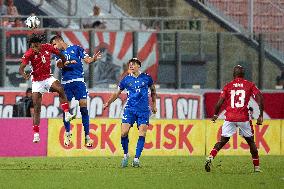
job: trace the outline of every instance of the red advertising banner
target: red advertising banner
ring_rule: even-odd
[[[264,118],[267,119],[283,119],[284,117],[284,93],[263,93],[264,99]],[[208,92],[204,94],[205,118],[211,118],[214,114],[214,108],[216,103],[217,103],[220,93],[221,92]],[[253,117],[256,119],[258,116],[259,109],[257,104],[254,99],[251,98],[251,100],[249,104],[249,106],[253,107],[254,111]],[[220,118],[224,118],[224,111],[222,111],[221,114]]]
[[[197,94],[189,93],[158,93],[157,104],[157,109],[156,118],[169,119],[202,119],[201,99],[201,95]],[[103,110],[103,104],[106,103],[112,93],[110,92],[90,92],[88,100],[88,106],[90,118],[98,118],[102,117],[117,118],[121,118],[126,99],[126,94],[124,93],[114,102],[105,110]],[[48,94],[44,94],[42,102],[41,113],[41,118],[53,118],[60,117],[62,113],[60,108],[59,97],[54,94],[50,93]],[[8,118],[12,117],[13,107],[17,99],[23,97],[25,92],[0,92],[0,118]],[[77,101],[73,100],[71,103],[71,110],[74,114],[76,112],[78,117],[81,116]]]
[[[0,140],[0,157],[17,157],[40,156],[47,156],[47,119],[41,119],[40,128],[40,134],[41,142],[36,144],[32,142],[33,138],[32,119],[21,118],[23,119],[0,119],[0,131],[1,135]]]

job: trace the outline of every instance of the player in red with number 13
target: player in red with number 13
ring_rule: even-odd
[[[27,50],[22,58],[22,62],[19,68],[19,72],[27,81],[31,76],[32,82],[32,97],[34,106],[33,125],[34,137],[33,142],[36,143],[40,142],[39,133],[40,115],[41,109],[42,95],[46,92],[56,92],[59,94],[59,98],[61,106],[64,111],[65,115],[65,121],[68,122],[75,118],[75,116],[69,113],[69,107],[66,95],[65,96],[64,90],[59,81],[51,75],[51,54],[55,54],[61,57],[60,63],[66,65],[73,62],[66,61],[65,57],[61,54],[59,50],[55,48],[50,44],[42,44],[43,36],[36,34],[32,34],[28,41],[30,48]],[[29,63],[32,69],[32,73],[30,74],[25,73],[25,68]]]
[[[239,134],[244,137],[248,144],[250,148],[250,152],[252,156],[254,168],[254,172],[261,172],[259,165],[259,160],[258,151],[256,145],[254,141],[254,132],[251,123],[249,119],[248,108],[248,103],[251,96],[255,96],[260,112],[257,122],[258,125],[261,125],[263,121],[263,97],[261,93],[254,83],[251,82],[244,79],[244,68],[238,64],[234,69],[233,75],[234,77],[233,81],[226,84],[222,91],[219,99],[215,107],[215,111],[212,119],[213,123],[218,118],[218,114],[223,103],[226,102],[225,114],[226,118],[222,128],[221,140],[215,144],[214,148],[211,151],[209,157],[207,157],[205,164],[205,171],[210,172],[213,159],[215,158],[219,150],[228,142],[230,138],[237,130],[239,127]]]

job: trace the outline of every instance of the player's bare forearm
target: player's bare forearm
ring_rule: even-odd
[[[26,65],[22,63],[21,63],[19,68],[19,72],[22,77],[26,80],[28,80],[30,76],[29,74],[25,73],[25,69]]]
[[[256,100],[259,107],[260,112],[259,116],[257,120],[257,125],[262,125],[263,119],[263,111],[264,109],[263,96],[261,93],[258,93],[256,96]]]
[[[220,111],[221,107],[224,102],[224,98],[219,98],[219,99],[215,106],[214,115],[218,115]]]
[[[96,61],[94,58],[95,57],[87,57],[83,60],[88,64],[89,64]]]
[[[213,121],[214,124],[216,120],[217,120],[218,116],[219,113],[222,105],[225,99],[223,98],[219,98],[219,99],[215,106],[214,114],[211,120]]]
[[[260,116],[263,116],[264,104],[263,99],[263,95],[260,93],[259,92],[256,96],[256,100],[259,107],[260,112]]]
[[[62,60],[63,64],[65,64],[63,63],[67,61],[65,57],[61,52],[59,55],[58,55],[61,60]]]
[[[110,105],[110,104],[116,100],[121,93],[123,91],[119,90],[117,92],[112,94],[108,101],[104,104],[104,109]]]
[[[62,60],[58,60],[56,64],[58,68],[63,68],[64,66],[64,62],[63,64]]]
[[[87,57],[83,60],[88,64],[89,64],[96,61],[102,57],[102,55],[100,51],[98,52],[92,57]]]
[[[155,85],[152,85],[150,88],[151,92],[152,106],[152,111],[155,115],[157,111],[156,103],[156,99],[157,97]]]

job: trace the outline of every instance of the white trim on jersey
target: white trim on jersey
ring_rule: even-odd
[[[61,84],[65,84],[74,82],[75,81],[79,81],[84,82],[84,78],[75,78],[77,79],[73,79],[65,81],[61,81]]]

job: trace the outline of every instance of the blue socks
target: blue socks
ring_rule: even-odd
[[[65,112],[63,112],[63,119],[65,130],[66,132],[70,132],[70,122],[65,122]]]
[[[145,137],[143,136],[139,136],[138,143],[137,141],[136,153],[135,158],[139,158],[141,155],[142,151],[144,147],[145,141]]]
[[[121,137],[121,142],[124,153],[124,154],[128,154],[128,146],[129,140],[128,135],[124,137]]]
[[[80,111],[82,116],[82,120],[83,126],[84,126],[85,136],[88,135],[89,135],[89,117],[87,107],[80,107]]]

